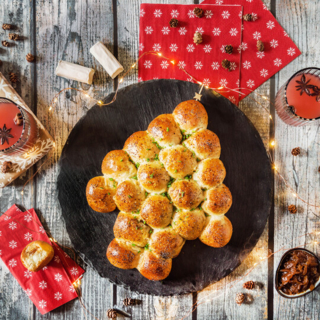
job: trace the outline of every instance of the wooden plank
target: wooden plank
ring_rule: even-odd
[[[125,70],[129,68],[138,57],[139,33],[139,20],[140,4],[147,1],[125,0],[119,0],[117,4],[118,38],[118,55],[120,63],[123,65]],[[122,304],[122,300],[127,297],[137,297],[143,301],[143,305],[138,307],[129,308],[128,310],[131,310],[133,319],[141,319],[145,320],[150,319],[161,319],[165,320],[174,319],[178,319],[182,315],[184,311],[192,306],[192,294],[169,298],[163,297],[156,297],[145,295],[137,295],[125,289],[118,287],[117,293],[117,302],[120,307]],[[137,69],[134,69],[130,74],[123,82],[120,86],[126,86],[137,82],[138,74]],[[147,3],[165,3],[186,4],[190,4],[194,3],[193,0],[152,0]],[[188,320],[192,318],[191,316],[185,318]]]
[[[112,91],[113,82],[100,65],[89,52],[90,47],[98,41],[105,42],[112,52],[113,34],[113,17],[111,1],[93,0],[89,2],[82,0],[77,1],[73,0],[52,1],[36,0],[36,7],[37,16],[36,25],[36,42],[38,62],[37,67],[37,99],[38,103],[37,112],[38,116],[55,136],[56,140],[56,149],[51,158],[50,162],[37,179],[36,199],[37,205],[46,223],[54,238],[63,245],[72,246],[61,217],[61,211],[57,200],[56,181],[59,171],[57,163],[64,144],[71,130],[76,123],[94,103],[83,95],[73,91],[61,95],[56,111],[53,115],[49,113],[48,108],[51,100],[59,90],[69,86],[80,88],[79,83],[54,76],[54,72],[59,60],[64,60],[95,68],[96,74],[94,81],[94,85],[88,93],[100,98]],[[104,318],[106,310],[111,306],[112,286],[106,279],[101,279],[98,274],[86,266],[87,271],[82,282],[83,299],[87,308],[95,317]],[[63,306],[50,314],[50,319],[59,319],[63,316],[67,319],[86,319],[79,302],[75,301]],[[42,319],[40,313],[36,311],[35,319]],[[47,121],[49,117],[50,127]]]
[[[1,23],[10,23],[16,26],[16,32],[23,36],[24,40],[15,42],[8,48],[0,47],[0,60],[4,61],[0,70],[8,80],[10,72],[14,72],[18,75],[19,81],[16,86],[16,90],[30,107],[34,110],[34,66],[26,61],[25,55],[32,51],[32,44],[28,39],[32,30],[32,25],[30,22],[31,5],[29,0],[17,0],[13,1],[0,1],[0,19]],[[18,283],[13,277],[5,265],[0,261],[0,319],[27,319],[28,315],[33,316],[33,305]],[[4,189],[0,189],[0,212],[5,211],[11,207],[13,203],[22,204],[27,208],[34,207],[34,183],[29,183],[24,192],[24,202],[22,202],[21,190],[24,184],[33,174],[32,168],[24,175],[15,181],[9,186]],[[8,40],[8,31],[4,31],[0,29],[1,40]]]
[[[275,161],[277,166],[289,183],[299,194],[303,198],[312,204],[320,204],[319,193],[319,177],[318,168],[320,163],[319,154],[319,123],[315,123],[299,128],[286,125],[280,119],[276,117],[276,138],[277,144]],[[282,70],[278,75],[277,88],[287,81],[292,74],[302,68],[319,65],[320,59],[318,54],[320,47],[317,30],[314,26],[318,20],[318,13],[320,9],[320,3],[316,1],[300,1],[289,0],[285,1],[278,1],[276,10],[279,21],[302,51],[302,55]],[[319,255],[320,251],[319,245],[312,244],[309,237],[297,237],[310,232],[320,231],[319,219],[315,217],[313,213],[319,214],[319,210],[305,204],[294,197],[285,187],[282,182],[276,179],[275,184],[275,250],[285,247],[292,247],[306,244],[305,248],[311,250]],[[319,295],[315,292],[301,298],[292,300],[282,298],[274,291],[274,319],[320,319],[319,304]],[[288,213],[287,206],[294,203],[298,208],[298,212],[295,216]],[[296,147],[300,147],[304,152],[298,157],[291,156],[291,150]],[[278,253],[275,257],[275,270],[283,253]],[[314,234],[312,238],[317,238]]]

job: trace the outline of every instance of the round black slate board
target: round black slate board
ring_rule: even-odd
[[[168,278],[161,282],[152,282],[141,276],[137,270],[123,270],[113,267],[108,261],[105,255],[107,246],[113,238],[113,227],[118,211],[107,214],[97,213],[90,209],[86,201],[85,190],[87,182],[93,177],[101,174],[101,164],[104,157],[109,151],[122,148],[126,139],[134,132],[146,129],[151,120],[160,114],[172,112],[177,104],[193,98],[195,92],[199,92],[199,85],[175,80],[156,80],[133,85],[120,90],[116,101],[111,105],[106,107],[94,106],[77,124],[72,131],[62,152],[58,182],[59,199],[68,232],[74,247],[82,256],[99,274],[116,284],[125,286],[136,292],[155,295],[170,295],[188,293],[200,290],[208,285],[221,279],[234,270],[253,249],[264,229],[271,207],[273,189],[270,163],[265,148],[257,131],[244,114],[227,99],[208,90],[203,90],[201,101],[209,114],[209,123],[208,128],[216,133],[220,139],[222,148],[221,158],[227,170],[226,184],[231,190],[233,197],[233,204],[227,215],[233,224],[234,230],[232,238],[228,245],[220,249],[211,248],[203,244],[198,240],[186,242],[179,256],[173,260],[172,270]],[[104,100],[111,101],[113,93]]]

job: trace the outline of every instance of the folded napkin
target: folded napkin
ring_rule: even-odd
[[[141,4],[140,11],[140,31],[139,50],[140,56],[145,52],[156,51],[167,57],[176,64],[185,68],[192,76],[205,85],[214,88],[225,86],[235,88],[239,87],[241,55],[237,48],[241,46],[242,32],[242,11],[242,6],[235,5],[229,6],[199,5],[176,5],[154,4]],[[150,55],[145,55],[140,59],[139,64],[138,80],[142,81],[163,78],[193,81],[191,77],[165,59]],[[201,32],[204,41],[198,45],[194,43],[193,38],[196,31]],[[222,93],[233,102],[238,103],[239,97],[238,93]],[[231,63],[231,72],[221,67],[221,61],[227,58]],[[196,7],[202,8],[205,15],[201,18],[197,18],[192,11]],[[177,28],[170,27],[169,23],[172,18],[176,18],[180,22]],[[235,49],[232,55],[226,53],[224,49],[225,45],[232,45]]]
[[[240,88],[248,88],[243,90],[241,95],[240,100],[245,97],[288,64],[300,55],[301,52],[265,5],[261,0],[205,0],[201,4],[209,4],[228,5],[237,4],[243,6],[243,14],[252,14],[254,21],[248,22],[243,20],[243,41],[241,45],[238,49],[242,51],[242,60],[241,71]],[[259,52],[256,46],[257,40],[261,40],[264,44],[265,48],[264,52]],[[230,89],[235,87],[228,86]]]
[[[33,209],[23,212],[14,204],[7,212],[0,217],[0,254],[1,258],[26,293],[36,306],[41,313],[44,314],[78,297],[73,285],[73,283],[82,277],[84,270],[79,266],[53,241],[51,242],[38,218],[36,213]],[[37,272],[30,272],[21,263],[20,256],[23,249],[27,244],[36,240],[45,241],[53,246],[55,252],[55,256],[49,264],[41,270]]]

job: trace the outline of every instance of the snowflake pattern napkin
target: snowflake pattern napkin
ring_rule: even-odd
[[[235,49],[232,55],[227,54],[223,48],[227,45],[231,45],[235,48],[240,47],[242,38],[242,6],[236,5],[227,6],[205,5],[196,5],[204,10],[203,18],[198,18],[193,14],[194,5],[141,4],[140,11],[140,30],[139,51],[140,57],[144,52],[153,51],[159,52],[174,62],[175,66],[163,58],[152,55],[144,55],[139,62],[139,81],[166,78],[193,81],[191,77],[184,73],[178,66],[184,67],[187,72],[199,81],[212,88],[217,88],[223,86],[234,88],[239,86],[241,57],[241,52]],[[199,31],[203,37],[203,42],[197,45],[193,42],[194,32]],[[232,93],[222,93],[234,103],[238,103],[239,95]],[[231,72],[221,67],[221,63],[224,58],[231,61]],[[173,17],[179,21],[178,27],[172,29],[168,24]]]
[[[238,49],[242,51],[242,60],[240,80],[240,88],[247,88],[242,91],[241,100],[261,85],[272,76],[300,55],[301,52],[265,5],[261,0],[206,0],[201,3],[204,4],[229,5],[236,4],[243,5],[243,14],[252,14],[254,21],[248,22],[243,20],[243,41],[241,45]],[[264,44],[265,48],[264,52],[259,52],[256,48],[257,40],[261,40]]]
[[[82,277],[84,270],[73,261],[55,242],[51,243],[33,208],[23,213],[17,206],[13,205],[6,213],[0,217],[0,255],[3,261],[42,315],[78,297],[76,292],[72,283]],[[30,272],[21,263],[20,256],[23,249],[27,244],[36,240],[41,240],[46,242],[52,244],[55,254],[54,258],[48,265],[38,272]]]

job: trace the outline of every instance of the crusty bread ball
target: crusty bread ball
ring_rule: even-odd
[[[154,142],[151,136],[145,131],[139,131],[132,134],[125,142],[123,150],[127,152],[134,163],[139,164],[152,161],[157,158],[160,151]]]
[[[111,181],[102,176],[98,176],[91,179],[88,183],[86,189],[86,195],[87,201],[90,207],[95,211],[102,213],[106,213],[114,211],[116,208],[116,204],[113,198],[116,192],[117,185],[115,181]]]
[[[152,252],[146,249],[142,255],[137,268],[141,274],[149,280],[158,281],[165,279],[170,273],[172,266],[172,259],[165,259],[160,257],[156,255]]]
[[[162,228],[167,226],[170,224],[173,212],[173,207],[168,198],[164,196],[160,195],[149,195],[142,205],[140,215],[142,219],[146,221],[147,224],[153,228]]]
[[[220,248],[225,246],[230,240],[232,236],[233,230],[232,224],[226,216],[222,215],[220,216],[211,216],[207,217],[207,224],[199,238],[203,243],[209,246],[216,248]]]
[[[113,229],[115,237],[116,238],[131,242],[135,245],[143,247],[148,243],[150,235],[150,227],[146,225],[143,221],[139,219],[139,216],[131,213],[120,212],[118,215]]]
[[[108,178],[112,178],[119,183],[136,175],[137,171],[135,165],[130,161],[129,157],[125,151],[121,150],[113,150],[107,154],[103,160],[102,165],[102,173]]]
[[[187,240],[194,240],[199,237],[204,227],[206,220],[205,213],[201,210],[197,209],[192,211],[188,210],[179,210],[174,213],[173,221],[172,222],[173,230],[177,232],[180,236]]]
[[[132,269],[138,266],[140,256],[144,249],[136,246],[132,246],[132,243],[116,238],[112,240],[107,249],[106,255],[110,263],[114,266],[118,268],[125,269]]]
[[[198,163],[198,166],[196,171],[193,175],[193,179],[199,184],[201,188],[206,188],[206,189],[214,187],[221,184],[224,180],[226,175],[226,170],[221,160],[213,158],[209,158],[209,159],[202,160],[202,161]]]
[[[148,128],[148,132],[157,142],[161,147],[165,147],[178,144],[181,142],[182,136],[180,129],[174,119],[173,114],[162,114],[157,117],[149,124]]]
[[[128,212],[134,212],[140,209],[142,203],[145,199],[145,191],[141,187],[138,181],[132,179],[124,181],[118,185],[114,199],[117,206],[121,211]]]
[[[195,169],[197,165],[196,159],[192,153],[187,149],[181,145],[177,145],[163,149],[160,152],[159,158],[161,163],[163,163],[170,176],[176,179],[181,179],[188,175],[191,175]]]
[[[171,258],[175,258],[180,252],[185,242],[185,241],[179,234],[174,231],[172,227],[167,227],[163,229],[155,229],[151,236],[149,246],[150,250],[161,257],[165,259]]]
[[[179,126],[182,131],[186,134],[191,134],[191,133],[201,129],[206,129],[208,124],[208,115],[203,105],[199,101],[193,100],[189,100],[180,103],[173,112],[174,119]]]
[[[232,204],[232,195],[228,187],[223,184],[215,188],[210,189],[206,191],[205,192],[204,196],[206,200],[202,203],[202,208],[206,213],[214,215],[218,215],[225,214],[230,208]]]
[[[204,197],[201,189],[197,183],[193,180],[189,181],[185,180],[176,180],[169,189],[168,192],[175,206],[181,209],[189,209],[196,208],[202,201]]]
[[[205,129],[206,130],[201,130],[191,135],[188,139],[184,141],[185,146],[193,152],[195,153],[196,157],[202,160],[210,157],[215,158],[219,158],[221,151],[220,140],[216,134],[209,130]]]
[[[138,179],[140,183],[145,190],[150,193],[154,192],[155,193],[162,193],[167,191],[167,185],[170,180],[170,176],[169,175],[163,166],[158,160],[153,162],[145,163],[140,165],[138,171]]]

